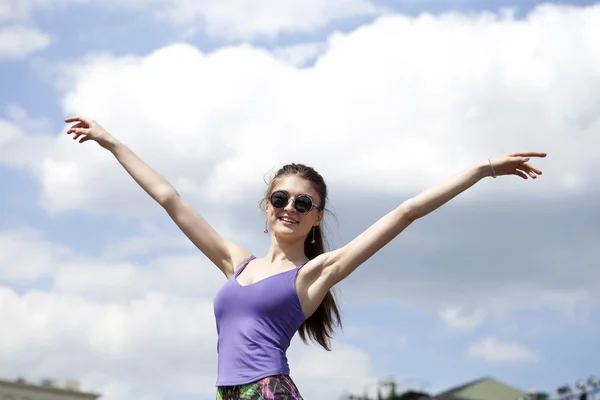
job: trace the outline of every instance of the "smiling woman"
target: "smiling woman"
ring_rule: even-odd
[[[191,207],[183,201],[173,186],[94,121],[83,117],[67,118],[66,123],[76,123],[66,131],[81,143],[92,140],[111,152],[137,183],[162,206],[184,233],[226,276],[227,280],[215,297],[214,307],[218,334],[218,363],[217,398],[223,400],[245,399],[298,400],[303,398],[290,376],[287,354],[293,336],[298,332],[303,340],[312,339],[328,350],[334,326],[342,323],[331,289],[348,276],[413,222],[440,207],[484,178],[509,175],[535,179],[542,172],[528,162],[531,157],[545,157],[546,153],[536,152],[514,153],[479,163],[450,179],[402,203],[345,246],[326,252],[321,228],[327,201],[327,187],[322,176],[312,168],[301,164],[287,164],[278,171],[268,186],[263,203],[267,224],[266,233],[271,232],[271,245],[267,254],[260,258],[217,232]]]

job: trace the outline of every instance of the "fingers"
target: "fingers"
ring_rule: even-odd
[[[531,164],[530,163],[526,163],[522,164],[524,168],[525,168],[530,171],[534,172],[535,174],[540,175],[542,174],[542,171]]]
[[[92,121],[80,116],[70,117],[65,119],[66,123],[78,122],[66,131],[67,134],[75,134],[73,138],[75,141],[82,135],[86,135],[90,133],[92,125]]]
[[[528,152],[522,152],[510,153],[509,156],[512,157],[534,157],[543,158],[547,156],[547,153],[543,152],[538,152],[530,151]]]
[[[542,171],[534,167],[531,164],[525,163],[518,166],[516,171],[527,174],[527,175],[533,179],[536,179],[538,175],[542,175]]]
[[[538,175],[542,174],[541,170],[533,166],[529,161],[531,157],[545,157],[547,153],[539,152],[523,152],[519,153],[513,153],[508,156],[512,161],[516,163],[516,168],[520,173],[517,175],[522,176],[523,173],[532,178],[532,179],[536,179]]]
[[[73,134],[73,140],[83,143],[91,139],[89,135],[92,130],[92,125],[93,121],[87,118],[80,116],[75,116],[64,119],[66,123],[78,122],[66,131],[66,134]]]
[[[74,116],[72,117],[66,118],[65,121],[66,123],[77,122],[82,122],[86,124],[91,125],[92,121],[90,119],[80,116]]]
[[[513,173],[518,176],[519,176],[527,181],[528,177],[523,171],[517,170]]]
[[[80,127],[76,127],[77,125],[73,127],[69,129],[68,129],[66,133],[69,134],[73,133],[79,136],[83,134],[87,135],[88,134],[91,132],[91,129],[87,128]]]
[[[527,174],[527,175],[533,179],[536,179],[537,177],[537,176],[533,171],[529,170],[523,170],[521,171]]]
[[[79,143],[83,143],[91,138],[87,135],[90,133],[91,129],[83,128],[71,128],[65,133],[69,134],[73,134],[73,137],[72,137],[74,141],[79,141]]]
[[[73,140],[80,142],[78,143],[83,143],[91,139],[89,138],[91,137],[80,134],[76,134],[75,136],[74,134]],[[81,139],[78,138],[82,137],[81,138]]]
[[[69,133],[73,133],[78,129],[88,129],[87,125],[84,123],[81,122],[69,128],[66,133],[69,134]]]

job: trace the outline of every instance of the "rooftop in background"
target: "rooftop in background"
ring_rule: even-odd
[[[79,384],[77,381],[67,380],[45,379],[38,383],[30,382],[20,378],[14,381],[0,379],[0,396],[5,395],[21,396],[26,393],[30,394],[35,400],[35,394],[44,395],[43,399],[62,400],[96,400],[101,396],[100,394],[80,391]]]
[[[516,400],[528,394],[527,392],[518,389],[507,385],[492,378],[488,377],[484,377],[447,390],[434,396],[435,400],[473,400],[477,399],[496,400]]]

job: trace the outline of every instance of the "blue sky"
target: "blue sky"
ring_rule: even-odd
[[[393,376],[402,384],[436,392],[488,374],[522,389],[551,390],[596,372],[600,353],[596,338],[600,323],[597,261],[600,219],[596,153],[600,114],[592,105],[600,101],[599,7],[590,2],[552,3],[520,2],[513,18],[499,12],[516,4],[501,1],[399,2],[288,0],[275,5],[257,2],[254,9],[241,0],[189,3],[178,0],[136,1],[125,7],[116,2],[49,2],[0,4],[0,160],[0,248],[0,324],[12,327],[0,349],[2,378],[68,377],[80,380],[85,389],[101,392],[107,400],[212,398],[216,367],[212,297],[223,279],[106,153],[93,144],[76,145],[61,133],[65,116],[78,112],[97,119],[170,179],[210,223],[259,255],[267,250],[259,204],[264,176],[285,161],[304,161],[322,171],[329,184],[336,219],[329,219],[332,246],[342,245],[404,199],[469,165],[509,151],[535,149],[549,152],[539,182],[500,179],[483,181],[465,195],[411,227],[339,287],[346,328],[329,354],[296,341],[289,352],[292,372],[307,398],[330,399],[344,392],[360,392],[369,380]]]

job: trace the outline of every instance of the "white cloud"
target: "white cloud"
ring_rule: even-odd
[[[0,151],[3,144],[14,141],[16,139],[21,135],[21,131],[11,122],[6,120],[0,119]]]
[[[18,281],[25,280],[33,280],[50,276],[57,270],[60,262],[71,255],[71,250],[65,247],[49,244],[39,232],[28,229],[21,229],[2,232],[0,235],[0,264],[2,267],[0,270],[0,280]],[[37,249],[37,251],[32,251],[32,249]]]
[[[142,295],[149,291],[165,291],[183,296],[198,296],[211,298],[223,282],[222,274],[207,261],[204,256],[191,254],[157,257],[143,270],[137,265],[126,262],[88,262],[82,266],[78,259],[62,265],[55,273],[54,280],[55,288],[62,292],[103,299],[114,299],[129,298]]]
[[[142,58],[89,57],[79,65],[65,70],[66,88],[63,104],[65,114],[85,114],[98,120],[192,197],[210,201],[240,201],[249,193],[256,193],[266,172],[285,162],[300,160],[316,166],[332,185],[398,193],[417,190],[469,164],[506,151],[535,148],[548,151],[556,156],[541,163],[547,176],[528,186],[515,179],[493,185],[500,190],[515,189],[527,194],[573,188],[568,177],[576,175],[583,186],[589,184],[595,159],[592,134],[600,122],[592,112],[600,91],[584,89],[600,86],[600,72],[594,67],[600,60],[594,39],[600,28],[600,6],[568,10],[547,5],[522,21],[456,15],[440,17],[424,16],[416,19],[400,16],[387,17],[347,35],[335,34],[313,68],[297,69],[263,50],[247,46],[223,48],[207,55],[188,45],[168,46]],[[110,155],[94,146],[76,146],[62,134],[36,167],[42,177],[45,209],[56,211],[77,209],[132,212],[149,203],[120,169]],[[122,193],[139,205],[134,210],[111,194]],[[573,71],[573,59],[580,68]],[[552,35],[563,35],[558,42]],[[29,147],[24,140],[22,152]]]
[[[327,352],[314,345],[307,347],[298,340],[290,348],[289,358],[291,373],[304,398],[328,398],[322,391],[325,387],[329,393],[329,399],[338,398],[345,392],[361,392],[366,382],[372,379],[372,362],[368,354],[363,350],[353,346],[345,345],[338,338],[334,341],[331,352]]]
[[[10,119],[11,120],[18,123],[22,123],[25,122],[26,124],[26,119],[28,115],[25,109],[19,105],[17,104],[10,104],[5,107],[5,111],[7,115]]]
[[[509,363],[534,362],[539,359],[538,353],[534,351],[517,344],[504,342],[492,337],[487,337],[471,344],[468,350],[468,355],[472,358],[480,359],[492,363]]]
[[[440,312],[440,316],[446,328],[451,330],[465,332],[472,331],[483,323],[485,319],[485,313],[482,309],[477,309],[470,312],[459,307],[452,307],[450,308],[446,308]]]
[[[5,59],[19,59],[46,48],[50,45],[51,39],[49,35],[32,26],[26,25],[9,25],[0,27],[0,60]]]
[[[162,250],[181,250],[192,247],[190,241],[183,235],[175,237],[159,233],[149,234],[129,237],[116,243],[112,243],[105,250],[103,255],[107,258],[127,259],[139,255],[147,254],[150,248],[154,252]]]
[[[5,107],[5,115],[9,118],[0,118],[0,163],[28,168],[32,168],[32,172],[36,175],[39,169],[36,166],[48,155],[48,148],[53,146],[55,141],[54,138],[46,134],[39,134],[49,131],[47,121],[30,117],[22,107],[16,104],[10,104]],[[25,141],[29,147],[27,152],[23,152]]]
[[[383,11],[374,5],[373,0],[283,0],[276,2],[268,0],[226,0],[218,1],[166,0],[161,2],[157,14],[164,18],[168,18],[176,22],[185,23],[195,22],[199,16],[206,24],[208,33],[218,36],[233,39],[243,38],[247,39],[259,36],[273,38],[283,32],[309,32],[325,26],[333,21],[350,17],[379,14]]]
[[[0,21],[21,20],[29,18],[35,1],[25,0],[4,0],[0,2]]]
[[[258,37],[274,38],[284,32],[309,32],[325,27],[332,22],[358,16],[372,16],[386,12],[380,7],[376,6],[372,0],[282,0],[275,2],[268,0],[222,0],[218,1],[204,0],[133,0],[126,2],[115,0],[104,1],[90,0],[3,0],[0,4],[0,21],[25,20],[32,19],[35,12],[82,2],[101,4],[109,3],[123,12],[145,12],[153,16],[158,20],[166,20],[177,25],[187,27],[204,24],[208,34],[229,39],[252,39]]]
[[[6,287],[0,287],[1,314],[4,325],[12,328],[4,334],[0,350],[4,363],[0,371],[6,376],[14,371],[27,371],[28,378],[47,376],[67,376],[82,379],[85,375],[107,370],[116,377],[120,375],[137,388],[143,387],[150,378],[156,390],[189,393],[209,394],[210,385],[200,386],[211,379],[216,361],[214,349],[215,338],[214,325],[206,322],[212,319],[212,306],[210,302],[187,299],[167,294],[149,293],[127,302],[110,301],[100,302],[66,294],[30,291],[26,294],[18,295]],[[164,367],[174,362],[179,364],[177,369]],[[188,386],[181,386],[184,377],[188,377]],[[197,377],[196,384],[191,384],[193,376]]]

